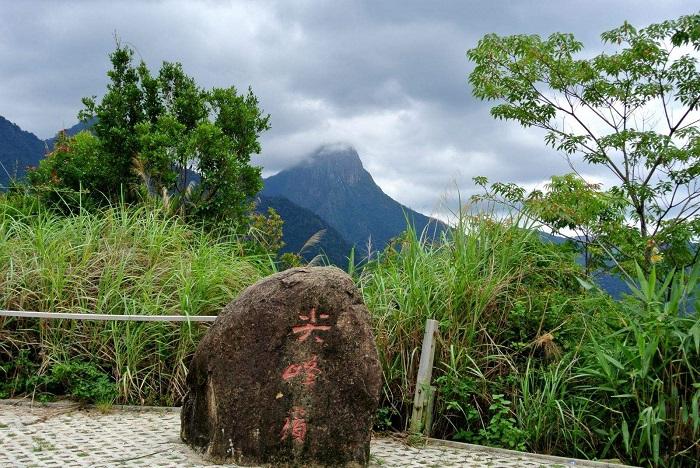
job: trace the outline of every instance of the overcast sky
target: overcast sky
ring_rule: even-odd
[[[50,1],[0,0],[0,114],[43,139],[53,135],[57,129],[75,124],[81,97],[104,93],[109,52],[114,49],[114,32],[156,71],[163,61],[177,61],[204,87],[236,85],[241,90],[251,86],[265,111],[271,114],[271,129],[262,136],[263,152],[255,161],[269,175],[294,164],[323,143],[342,142],[353,145],[378,184],[393,198],[426,214],[440,215],[444,211],[443,198],[454,198],[457,188],[465,199],[475,191],[471,178],[483,174],[491,179],[535,185],[554,174],[567,172],[567,166],[559,155],[545,148],[540,132],[490,118],[489,104],[474,100],[466,78],[471,68],[465,54],[485,34],[573,32],[591,51],[600,48],[599,34],[628,21],[638,27],[698,11],[697,1],[524,1],[316,1],[252,2],[220,1]]]

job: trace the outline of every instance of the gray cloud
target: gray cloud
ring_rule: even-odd
[[[464,54],[486,33],[534,33],[544,35],[557,31],[571,31],[589,47],[599,48],[599,32],[618,26],[626,19],[638,26],[694,12],[697,8],[692,1],[650,2],[642,7],[638,1],[536,1],[446,2],[404,1],[196,2],[182,1],[68,1],[59,3],[47,1],[2,2],[0,30],[0,114],[44,138],[75,122],[81,97],[104,93],[109,53],[114,47],[114,31],[154,69],[163,61],[178,61],[203,86],[252,86],[264,109],[272,115],[272,129],[263,136],[263,153],[254,159],[268,175],[294,164],[320,144],[342,140],[355,146],[369,171],[386,192],[404,204],[428,213],[442,213],[441,197],[454,202],[456,188],[466,197],[475,191],[471,178],[478,175],[533,185],[568,168],[560,156],[544,146],[541,133],[490,118],[488,104],[473,99],[466,79],[471,67]],[[591,170],[590,175],[601,178],[605,174]]]

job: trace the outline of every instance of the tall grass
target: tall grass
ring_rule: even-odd
[[[580,383],[574,370],[577,363],[577,358],[568,353],[555,363],[547,367],[538,369],[536,361],[528,361],[526,368],[518,377],[519,387],[515,397],[517,404],[515,409],[519,426],[527,436],[527,450],[539,453],[556,454],[580,457],[598,457],[600,453],[596,446],[598,438],[591,427],[599,427],[606,422],[597,419],[592,410],[594,403],[589,397],[588,393],[575,391]]]
[[[588,395],[592,404],[582,418],[602,437],[602,456],[612,455],[638,464],[660,466],[696,466],[700,457],[700,316],[697,302],[692,315],[687,313],[686,301],[698,299],[698,280],[700,276],[700,262],[690,271],[671,272],[662,280],[657,280],[654,268],[648,277],[638,270],[636,285],[631,285],[634,295],[625,302],[608,334],[592,337],[590,345],[582,350],[581,364],[576,370],[581,383],[575,391]]]
[[[164,315],[214,315],[244,288],[275,269],[269,257],[248,255],[242,242],[213,238],[151,208],[118,206],[96,213],[83,212],[65,217],[36,207],[19,207],[0,203],[0,309],[113,314]],[[21,356],[28,363],[37,363],[36,372],[47,375],[56,364],[71,362],[89,362],[114,378],[118,388],[118,401],[146,404],[170,404],[178,402],[182,395],[187,363],[206,325],[185,322],[181,324],[154,322],[105,322],[0,318],[0,364],[5,363],[5,381],[15,378],[21,370],[10,364]]]
[[[406,430],[410,413],[425,321],[430,318],[440,321],[440,336],[436,352],[433,383],[437,388],[432,435],[541,453],[590,458],[611,458],[646,466],[696,466],[700,455],[700,314],[687,314],[688,301],[700,299],[700,263],[691,271],[673,273],[661,280],[638,272],[636,284],[630,285],[635,295],[619,303],[597,290],[584,290],[577,278],[585,275],[566,247],[543,242],[538,231],[520,219],[462,215],[456,228],[435,241],[410,230],[359,274],[358,281],[372,314],[385,380],[382,422]]]
[[[411,228],[395,246],[365,268],[359,278],[365,300],[373,315],[377,342],[385,376],[385,402],[395,410],[396,425],[405,427],[409,415],[425,320],[431,318],[440,321],[440,338],[435,363],[438,388],[434,435],[476,440],[468,432],[478,435],[480,430],[489,431],[490,406],[496,394],[514,394],[522,364],[533,356],[544,362],[556,355],[571,341],[567,336],[574,333],[573,326],[583,326],[576,308],[580,290],[575,276],[582,274],[570,254],[556,246],[543,244],[536,230],[524,228],[521,218],[511,218],[498,222],[489,217],[462,215],[455,229],[436,241],[420,236]],[[515,440],[505,444],[516,448],[520,443]]]

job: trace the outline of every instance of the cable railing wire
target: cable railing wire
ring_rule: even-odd
[[[0,317],[36,318],[43,319],[58,319],[81,320],[112,321],[132,321],[155,322],[214,322],[218,316],[180,315],[140,315],[132,314],[126,315],[110,314],[77,313],[55,312],[23,311],[5,310],[0,310]]]

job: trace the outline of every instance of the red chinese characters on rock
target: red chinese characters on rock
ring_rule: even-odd
[[[307,432],[307,425],[304,418],[305,414],[304,408],[296,406],[291,409],[289,416],[286,419],[281,434],[281,440],[284,440],[290,437],[296,442],[303,443]]]
[[[282,378],[284,381],[288,381],[297,377],[298,376],[303,375],[304,379],[302,383],[307,387],[312,387],[315,382],[316,378],[322,371],[318,368],[318,363],[317,356],[313,355],[311,360],[298,364],[292,364],[287,367],[282,374]]]
[[[324,320],[330,317],[328,314],[321,313],[317,315],[317,311],[315,307],[310,310],[309,315],[299,315],[299,318],[307,323],[303,325],[293,326],[292,332],[299,335],[298,341],[303,342],[307,340],[311,336],[314,331],[323,332],[327,331],[332,328],[328,325],[318,325],[318,319]],[[320,336],[314,336],[315,341],[320,343],[324,341]]]
[[[320,322],[328,319],[330,315],[326,313],[319,313],[314,306],[307,315],[298,315],[304,323],[292,327],[292,333],[297,336],[297,342],[304,342],[313,336],[315,343],[323,343],[323,339],[319,335],[330,330],[331,326]],[[318,365],[318,356],[314,354],[309,360],[299,363],[292,363],[285,368],[282,374],[282,381],[289,382],[298,377],[302,378],[302,385],[308,389],[312,388],[317,378],[322,373]],[[281,434],[281,441],[291,438],[295,443],[303,443],[307,432],[306,410],[300,406],[293,406],[284,422]]]

